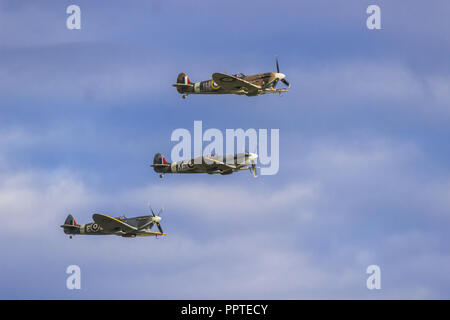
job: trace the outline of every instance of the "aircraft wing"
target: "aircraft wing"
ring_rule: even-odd
[[[127,233],[132,232],[136,232],[137,228],[134,227],[115,218],[102,214],[94,214],[93,217],[94,222],[101,226],[104,230],[109,231],[121,230]]]
[[[205,157],[205,159],[212,161],[217,164],[218,169],[226,171],[226,170],[235,169],[236,169],[236,166],[231,164],[228,164],[213,158],[209,157]]]
[[[165,233],[157,232],[149,231],[145,231],[147,232],[141,232],[140,231],[139,236],[163,236],[167,235]]]
[[[245,80],[229,75],[222,73],[214,73],[212,76],[213,80],[220,86],[226,90],[234,91],[243,89],[247,91],[248,92],[256,92],[261,89],[261,87],[257,85],[251,83]]]

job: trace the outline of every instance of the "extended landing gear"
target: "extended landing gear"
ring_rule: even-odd
[[[182,95],[182,99],[186,99],[187,97],[187,95]]]
[[[69,239],[72,239],[72,235],[71,236],[70,234]]]
[[[164,174],[160,174],[159,177],[162,178],[164,177]]]

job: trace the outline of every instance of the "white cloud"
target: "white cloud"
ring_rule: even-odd
[[[14,234],[24,232],[38,236],[42,230],[51,228],[51,225],[59,220],[64,219],[67,214],[68,209],[93,203],[93,198],[82,183],[67,172],[61,171],[57,171],[49,174],[44,172],[39,173],[33,172],[22,172],[15,174],[2,173],[0,185],[0,224],[4,226],[7,233]]]
[[[4,229],[0,237],[20,237],[21,242],[28,242],[27,250],[2,243],[2,254],[15,250],[7,265],[14,263],[14,255],[26,260],[28,250],[37,250],[40,256],[50,260],[47,264],[69,259],[86,267],[90,278],[86,294],[91,297],[148,297],[148,286],[160,289],[150,297],[186,298],[377,298],[365,288],[367,264],[379,263],[383,269],[385,285],[381,297],[431,297],[442,296],[437,281],[445,275],[437,274],[431,284],[426,283],[429,274],[438,271],[422,263],[415,263],[413,281],[406,282],[403,274],[390,271],[394,267],[407,268],[403,261],[413,261],[417,253],[409,251],[407,246],[426,240],[426,233],[419,229],[411,235],[392,232],[384,233],[388,240],[372,247],[357,237],[342,240],[336,234],[352,232],[361,220],[348,218],[361,213],[353,212],[347,217],[328,211],[335,206],[328,193],[332,187],[316,179],[308,179],[316,183],[291,183],[274,189],[261,184],[254,184],[252,188],[224,184],[218,189],[215,183],[182,183],[172,184],[168,181],[134,188],[125,192],[108,193],[89,186],[74,174],[64,170],[45,172],[3,172],[0,185],[0,223]],[[77,217],[79,223],[86,223],[94,209],[107,206],[135,209],[143,213],[150,195],[158,204],[166,203],[162,224],[168,233],[167,237],[158,241],[151,239],[126,239],[115,237],[88,238],[80,236],[69,241],[59,228],[69,210],[86,213]],[[381,144],[372,144],[367,160],[357,153],[358,148],[352,147],[336,150],[322,145],[315,160],[326,158],[345,176],[356,166],[362,173],[374,166],[399,163],[395,151],[399,150],[400,158],[415,148],[398,148]],[[419,249],[420,256],[427,254],[447,265],[448,261],[437,253],[436,242],[431,248],[428,241]],[[123,270],[127,270],[128,278],[121,282],[119,291],[115,285],[108,289],[110,279]],[[317,247],[316,242],[323,242],[324,248]],[[326,176],[332,171],[319,170]],[[425,252],[428,246],[432,253]]]
[[[318,200],[319,194],[317,187],[306,184],[293,184],[274,191],[264,187],[251,187],[225,185],[220,188],[203,183],[169,185],[171,184],[143,186],[117,194],[109,194],[94,190],[84,184],[82,180],[67,170],[62,169],[49,172],[3,172],[1,176],[0,191],[0,207],[2,222],[11,231],[43,225],[58,218],[63,219],[69,210],[78,212],[91,206],[100,207],[95,202],[100,202],[101,206],[108,203],[108,198],[115,199],[110,201],[114,207],[142,208],[141,212],[146,212],[146,204],[149,198],[155,201],[159,205],[169,205],[169,210],[180,211],[188,210],[192,218],[209,224],[214,223],[224,223],[229,226],[237,222],[242,223],[251,223],[255,218],[258,224],[281,218],[294,218],[300,221],[306,221],[311,218],[311,204]],[[301,213],[297,216],[288,208],[297,207]]]
[[[414,159],[420,159],[422,154],[417,145],[412,142],[403,142],[391,141],[387,138],[378,137],[374,138],[360,137],[357,136],[343,143],[334,139],[322,139],[312,142],[308,146],[310,149],[304,152],[306,163],[310,168],[316,171],[323,170],[334,171],[338,174],[342,173],[349,174],[356,172],[362,172],[370,174],[375,170],[385,171],[389,168],[401,167],[405,163]]]

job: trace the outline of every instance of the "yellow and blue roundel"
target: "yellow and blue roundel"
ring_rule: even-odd
[[[91,228],[93,232],[97,232],[99,229],[99,225],[95,223],[93,224],[92,224]]]
[[[213,90],[217,90],[221,87],[216,83],[214,82],[216,81],[211,81],[211,87]]]

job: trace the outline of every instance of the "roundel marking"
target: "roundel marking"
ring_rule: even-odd
[[[192,169],[194,166],[194,162],[192,158],[191,160],[187,165],[188,167]]]
[[[92,224],[91,228],[93,232],[97,232],[99,229],[99,225],[95,223],[93,224]]]
[[[214,83],[216,82],[212,80],[211,83],[211,87],[213,90],[217,90],[221,87],[216,83]]]

